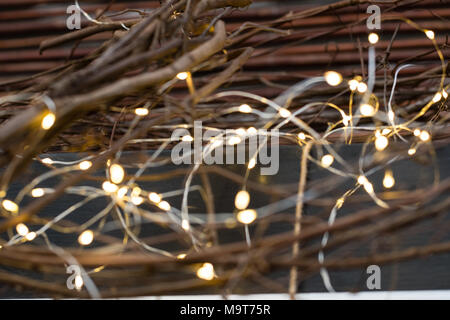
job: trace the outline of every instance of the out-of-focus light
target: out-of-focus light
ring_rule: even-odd
[[[188,135],[186,135],[182,137],[181,140],[185,142],[192,142],[194,140],[192,136]]]
[[[303,132],[299,132],[301,133],[297,133],[299,134],[297,135],[300,140],[305,140],[306,138],[306,136]]]
[[[45,158],[41,160],[43,161],[42,162],[45,164],[53,164],[53,160],[49,158]]]
[[[252,108],[247,104],[243,104],[239,106],[239,111],[242,113],[250,113],[252,112]]]
[[[388,146],[389,142],[388,140],[385,136],[381,135],[375,139],[375,146],[378,151],[382,151],[383,150]]]
[[[426,30],[425,33],[427,37],[431,40],[433,40],[435,38],[435,34],[434,31],[430,30]]]
[[[357,90],[359,82],[359,81],[355,79],[351,79],[353,80],[348,81],[348,84],[351,91],[353,91]]]
[[[391,171],[386,171],[383,181],[383,186],[388,189],[392,188],[395,184],[395,180]]]
[[[180,80],[186,80],[188,77],[188,72],[181,72],[179,73],[178,73],[176,77]]]
[[[251,224],[257,217],[257,212],[253,209],[246,209],[248,210],[239,211],[237,215],[237,219],[240,223],[247,224]]]
[[[79,167],[81,170],[85,170],[89,169],[92,165],[92,163],[93,162],[89,161],[85,160],[87,161],[81,161],[83,162],[79,163]]]
[[[247,208],[250,201],[250,197],[249,193],[245,190],[242,190],[238,192],[235,197],[235,207],[240,210],[246,209]]]
[[[144,116],[148,115],[149,111],[147,108],[137,108],[134,110],[136,115],[140,116]]]
[[[334,161],[334,157],[332,155],[328,154],[326,155],[324,155],[321,159],[321,165],[325,168],[327,168],[331,166],[331,165]]]
[[[429,140],[430,140],[430,134],[426,131],[425,130],[421,132],[419,137],[420,139],[421,140],[425,142]]]
[[[248,135],[249,134],[253,134],[252,135],[257,133],[257,129],[253,127],[249,127],[247,130]]]
[[[86,246],[92,243],[94,238],[94,235],[92,231],[90,230],[85,230],[79,235],[78,240],[79,244]]]
[[[414,148],[410,148],[408,151],[408,155],[412,156],[413,155],[416,153],[416,149]]]
[[[35,239],[37,235],[35,232],[30,232],[26,234],[25,237],[26,240],[31,241]]]
[[[291,113],[288,109],[284,108],[280,108],[279,111],[280,116],[284,118],[288,118],[291,114]]]
[[[143,203],[144,201],[144,199],[142,197],[138,196],[132,196],[131,198],[131,202],[135,205],[137,206]]]
[[[158,203],[157,206],[161,209],[165,211],[169,211],[171,208],[170,204],[166,201],[162,201]]]
[[[243,140],[238,136],[233,136],[228,139],[228,145],[234,145],[238,144]]]
[[[154,192],[151,192],[148,197],[149,197],[149,200],[154,203],[159,203],[161,200],[161,196],[158,194]]]
[[[42,121],[41,125],[44,130],[48,130],[49,129],[54,125],[56,118],[54,114],[50,112],[42,119]]]
[[[182,225],[182,229],[186,231],[190,230],[190,225],[188,220],[183,219],[182,222],[181,227]]]
[[[37,198],[38,197],[42,197],[45,193],[44,189],[40,188],[36,188],[31,191],[32,198],[33,197]]]
[[[22,223],[20,223],[16,225],[16,230],[18,234],[22,236],[26,236],[29,232],[29,231],[28,227],[24,224]]]
[[[413,132],[414,136],[418,136],[417,137],[421,134],[421,130],[419,129],[415,129]]]
[[[184,253],[177,255],[177,259],[181,259],[180,260],[184,259],[187,255]]]
[[[204,263],[197,271],[197,277],[204,280],[208,280],[208,281],[213,279],[215,275],[214,268],[212,264],[210,263]]]
[[[448,95],[447,91],[444,89],[442,91],[442,96],[445,98],[443,99],[447,99]]]
[[[432,100],[434,103],[439,102],[442,98],[442,94],[438,92],[438,93],[435,94]]]
[[[12,212],[17,212],[19,208],[17,204],[10,200],[6,199],[2,201],[2,205],[5,210]]]
[[[106,182],[103,182],[102,187],[105,192],[110,193],[116,192],[118,190],[118,186],[108,181],[104,181]]]
[[[249,161],[248,165],[248,169],[252,169],[254,168],[256,164],[256,160],[255,158],[251,158]]]
[[[363,116],[368,116],[366,117],[373,116],[375,113],[375,109],[372,105],[368,104],[362,104],[360,107],[360,111]]]
[[[76,275],[74,281],[75,288],[78,290],[81,290],[82,286],[83,288],[84,283],[83,279],[81,275]]]
[[[111,165],[109,170],[110,172],[110,177],[112,182],[116,184],[118,184],[122,182],[124,178],[125,174],[125,172],[122,166],[118,164],[115,164]]]
[[[343,79],[341,74],[337,72],[333,71],[327,71],[324,75],[324,77],[327,83],[331,86],[335,86],[339,85],[342,81]]]
[[[367,84],[363,82],[359,82],[357,88],[358,92],[363,93],[365,93],[367,90],[368,89]]]
[[[128,187],[124,186],[120,188],[117,192],[117,197],[120,199],[124,198],[128,191]]]
[[[379,41],[379,37],[378,34],[374,33],[370,33],[368,37],[368,39],[371,44],[375,44]]]

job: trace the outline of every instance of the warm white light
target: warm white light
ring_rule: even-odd
[[[26,236],[29,232],[29,231],[28,227],[24,224],[22,223],[20,223],[16,225],[16,230],[18,234],[22,236]]]
[[[197,271],[197,277],[204,280],[208,280],[208,281],[213,279],[215,274],[213,265],[210,263],[204,263]]]
[[[242,190],[238,192],[235,197],[235,207],[240,210],[246,209],[247,208],[250,201],[250,197],[249,193],[245,190]]]
[[[321,159],[321,165],[325,168],[329,167],[334,161],[334,157],[332,155],[328,154],[326,155],[324,155]]]
[[[41,160],[43,161],[42,162],[45,164],[53,164],[53,160],[49,158],[45,158]]]
[[[385,135],[389,134],[391,131],[391,129],[387,128],[386,128],[382,130],[382,134]]]
[[[94,235],[92,231],[90,230],[85,230],[79,235],[78,240],[79,244],[86,246],[87,245],[91,244],[94,238]]]
[[[92,165],[92,162],[90,161],[81,161],[83,162],[79,163],[79,167],[81,170],[85,170],[89,169]]]
[[[353,91],[357,90],[359,82],[358,80],[354,79],[353,79],[349,81],[348,84],[351,91]]]
[[[30,232],[25,235],[26,240],[31,241],[35,239],[37,235],[35,232]]]
[[[104,181],[106,182],[103,182],[102,187],[105,192],[110,193],[116,192],[118,190],[118,186],[108,181]]]
[[[183,230],[188,231],[190,229],[190,225],[188,221],[188,220],[183,219],[182,221],[182,225],[181,225]]]
[[[5,199],[5,200],[2,201],[2,205],[5,210],[12,212],[17,212],[19,208],[17,204],[10,200]]]
[[[363,93],[365,93],[367,90],[368,89],[367,84],[363,82],[359,82],[357,88],[358,92]]]
[[[83,288],[84,282],[81,275],[76,275],[74,281],[75,287],[77,290],[81,290],[82,286]]]
[[[420,140],[424,141],[424,142],[429,140],[430,138],[430,134],[426,131],[425,130],[421,132],[419,137],[420,139]]]
[[[184,253],[177,255],[177,259],[181,259],[180,260],[185,258],[187,255]]]
[[[435,37],[435,33],[431,30],[426,30],[425,33],[427,37],[431,40],[433,40]]]
[[[288,118],[291,114],[291,113],[288,109],[284,108],[280,108],[279,111],[280,116],[284,118]]]
[[[421,130],[419,129],[415,129],[413,132],[414,136],[419,136],[421,132]]]
[[[45,193],[44,189],[40,188],[36,188],[31,191],[32,198],[33,197],[42,197]]]
[[[392,174],[392,172],[388,171],[386,171],[383,181],[383,186],[388,189],[393,187],[395,184],[395,180]]]
[[[340,73],[333,71],[329,71],[324,74],[324,75],[326,82],[331,86],[335,86],[339,85],[342,81],[342,76]]]
[[[361,175],[358,178],[358,183],[362,185],[368,193],[372,193],[373,191],[373,187],[372,185],[365,176]]]
[[[448,95],[447,91],[444,89],[442,91],[442,96],[446,99],[447,99]]]
[[[230,145],[234,145],[238,144],[243,140],[238,136],[233,136],[228,139],[228,144]]]
[[[184,80],[188,78],[188,73],[186,72],[182,72],[178,73],[176,77],[180,80]]]
[[[159,203],[161,200],[161,196],[158,194],[154,192],[151,192],[148,197],[149,197],[149,200],[154,203]]]
[[[368,104],[362,104],[360,107],[360,111],[363,116],[373,116],[375,113],[375,109],[372,105]]]
[[[299,132],[301,133],[297,133],[299,134],[297,135],[300,140],[305,140],[306,138],[306,136],[303,132]]]
[[[121,187],[117,192],[117,196],[120,200],[121,199],[127,194],[128,188],[129,187],[123,186],[125,187]]]
[[[247,133],[250,134],[255,134],[257,133],[257,129],[253,127],[249,127],[247,130]]]
[[[411,148],[408,150],[408,154],[410,155],[414,155],[416,153],[416,149],[415,148]]]
[[[388,119],[391,121],[393,121],[395,117],[395,115],[393,111],[389,111],[388,114]]]
[[[243,128],[239,128],[235,130],[236,134],[240,135],[241,136],[246,134],[246,130]]]
[[[372,44],[376,44],[379,40],[379,36],[375,33],[370,33],[368,37],[369,42]]]
[[[383,150],[388,146],[389,142],[387,138],[385,136],[381,135],[375,139],[375,146],[378,151],[382,151]]]
[[[439,102],[442,98],[442,94],[438,92],[438,93],[435,94],[432,100],[434,103]]]
[[[188,135],[186,135],[182,137],[181,140],[185,142],[192,142],[194,140],[192,136]]]
[[[42,119],[42,121],[41,125],[44,130],[47,130],[51,128],[55,122],[56,118],[54,114],[50,112]]]
[[[132,196],[131,198],[131,202],[135,205],[137,206],[143,203],[144,201],[144,199],[142,197],[138,196]]]
[[[239,106],[239,111],[242,113],[250,113],[252,112],[252,108],[247,104],[243,104]]]
[[[124,178],[125,174],[123,167],[118,164],[112,164],[110,168],[110,177],[112,182],[116,184],[118,184],[122,182]]]
[[[247,224],[251,224],[257,217],[257,212],[253,209],[246,209],[248,210],[239,211],[237,215],[237,219],[240,223]]]
[[[135,110],[135,114],[139,116],[144,116],[148,115],[149,111],[147,108],[136,108]]]
[[[256,159],[255,158],[251,158],[253,159],[250,159],[248,165],[248,169],[253,169],[255,167],[256,163]]]
[[[161,209],[165,211],[169,211],[171,208],[170,204],[166,201],[162,201],[158,203],[157,206]]]

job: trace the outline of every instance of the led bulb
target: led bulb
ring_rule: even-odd
[[[415,129],[413,132],[414,136],[418,136],[417,137],[420,135],[421,131],[420,129]]]
[[[243,104],[239,106],[239,111],[242,113],[250,113],[252,112],[252,108],[247,104]]]
[[[165,211],[169,211],[171,208],[170,204],[166,201],[162,201],[158,203],[157,206],[161,209]]]
[[[228,145],[234,145],[238,144],[243,140],[238,136],[233,136],[228,139]]]
[[[360,111],[363,116],[368,116],[366,117],[373,116],[375,113],[375,109],[372,105],[368,104],[362,104],[360,107]]]
[[[22,223],[20,223],[16,225],[16,230],[18,234],[22,236],[26,236],[29,232],[29,231],[28,227],[24,224]]]
[[[419,137],[420,139],[421,140],[425,142],[429,140],[430,138],[430,134],[426,131],[425,130],[421,132]]]
[[[19,208],[17,204],[10,200],[5,199],[5,200],[2,201],[2,205],[5,210],[12,212],[17,212]]]
[[[378,34],[374,33],[370,33],[368,37],[368,39],[371,44],[375,44],[379,41],[379,37]]]
[[[395,180],[392,174],[392,172],[388,171],[386,171],[383,181],[383,186],[388,189],[392,188],[395,184]]]
[[[79,235],[78,240],[79,244],[86,246],[87,245],[91,244],[94,238],[94,235],[92,231],[90,230],[85,230]]]
[[[249,127],[247,130],[248,135],[249,134],[253,134],[252,135],[257,133],[257,129],[253,127]]]
[[[33,197],[37,198],[38,197],[42,197],[45,193],[44,189],[40,188],[36,188],[31,191],[32,198]]]
[[[329,71],[324,74],[324,75],[326,82],[331,86],[335,86],[339,85],[342,81],[342,76],[340,73],[333,71]]]
[[[43,161],[42,162],[45,164],[53,164],[53,160],[49,158],[45,158],[41,160]]]
[[[210,263],[204,263],[197,271],[197,277],[204,280],[208,280],[208,281],[213,279],[215,275],[214,268],[212,264]]]
[[[365,93],[367,90],[368,89],[367,84],[363,82],[359,82],[357,88],[358,92],[363,93]]]
[[[442,98],[442,94],[438,92],[438,93],[435,94],[432,100],[434,103],[439,102]]]
[[[249,193],[245,190],[242,190],[238,192],[235,197],[235,207],[240,210],[246,209],[248,206],[250,201],[250,197]]]
[[[75,288],[79,291],[83,287],[84,283],[83,279],[81,275],[76,275],[74,281]]]
[[[280,108],[279,111],[280,116],[284,118],[288,118],[291,114],[291,113],[288,109],[284,108]]]
[[[416,153],[416,149],[414,148],[410,148],[408,151],[408,155],[412,156],[413,155]]]
[[[378,151],[382,151],[383,150],[388,146],[389,142],[387,138],[385,136],[381,135],[375,139],[375,146]]]
[[[182,137],[181,140],[185,142],[192,142],[194,140],[192,136],[188,135],[186,135]]]
[[[148,197],[149,197],[149,200],[154,203],[159,203],[161,200],[162,199],[160,195],[154,192],[151,192]]]
[[[132,196],[131,198],[131,202],[135,205],[137,206],[143,203],[144,201],[144,199],[142,197],[138,196]]]
[[[351,91],[353,91],[357,90],[359,82],[359,81],[355,79],[351,79],[353,80],[348,81],[348,84]]]
[[[79,167],[81,170],[85,170],[89,169],[92,165],[92,162],[90,161],[81,161],[83,162],[79,163]]]
[[[257,217],[257,212],[253,209],[246,209],[248,210],[239,211],[237,215],[237,219],[240,223],[245,224],[251,224]]]
[[[182,72],[178,73],[176,77],[180,80],[186,80],[188,77],[188,73],[186,72]]]
[[[435,33],[431,30],[426,30],[425,33],[427,37],[431,40],[433,40],[435,37]]]
[[[122,182],[124,178],[125,174],[123,167],[118,164],[112,164],[109,170],[110,172],[110,178],[113,183],[118,184]]]
[[[321,159],[321,165],[325,168],[327,168],[331,166],[331,165],[334,161],[334,157],[332,155],[328,154],[326,155],[324,155]]]
[[[248,165],[248,169],[253,169],[255,167],[256,163],[256,159],[255,158],[251,158],[253,159],[250,159]]]
[[[51,128],[55,122],[56,118],[54,114],[50,112],[42,119],[42,121],[41,125],[44,130],[47,130]]]
[[[149,111],[147,108],[136,108],[135,110],[135,114],[139,116],[144,116],[148,115]]]
[[[299,134],[297,135],[300,140],[305,140],[306,138],[306,136],[303,132],[299,132],[301,133],[297,133]]]
[[[104,181],[102,185],[103,190],[108,193],[113,193],[117,191],[118,190],[118,186],[108,181]]]
[[[31,241],[35,239],[37,235],[35,232],[30,232],[25,235],[26,240]]]

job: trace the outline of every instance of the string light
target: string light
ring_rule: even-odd
[[[28,227],[24,224],[22,223],[20,223],[16,225],[16,230],[18,234],[24,237],[25,236],[29,233],[29,231]]]
[[[381,135],[375,139],[375,146],[378,151],[382,151],[383,150],[387,147],[389,142],[387,138],[385,136]]]
[[[291,112],[288,109],[284,108],[280,108],[279,111],[280,116],[284,118],[289,118],[287,117],[291,116]]]
[[[113,193],[117,191],[118,190],[118,186],[108,181],[104,181],[102,185],[103,190],[108,193]]]
[[[421,134],[421,130],[419,129],[415,129],[413,132],[414,136],[418,136],[417,137]]]
[[[373,116],[375,113],[375,109],[372,105],[368,104],[362,104],[360,107],[360,111],[363,116],[367,116],[368,117]]]
[[[256,210],[252,209],[246,209],[248,210],[239,211],[237,215],[237,219],[240,223],[245,224],[250,224],[255,221],[257,217],[257,213]]]
[[[190,230],[190,225],[188,220],[183,219],[182,221],[182,225],[181,225],[183,230],[187,231]]]
[[[35,232],[30,232],[25,235],[26,240],[31,241],[35,239],[37,235]]]
[[[84,284],[84,282],[81,275],[76,275],[74,281],[75,287],[78,291],[81,290]]]
[[[90,230],[85,230],[79,235],[78,240],[79,244],[85,246],[86,246],[92,243],[94,238],[94,235],[92,231]]]
[[[253,127],[249,127],[247,130],[247,133],[252,135],[257,133],[257,129]]]
[[[42,158],[42,163],[47,164],[53,164],[53,160],[49,158],[44,158],[43,160]]]
[[[370,33],[368,37],[368,39],[371,44],[375,44],[379,41],[379,37],[378,34],[374,33]]]
[[[14,213],[18,211],[19,208],[18,205],[14,202],[10,200],[6,199],[2,201],[2,205],[5,210],[9,211]]]
[[[233,136],[228,139],[228,144],[230,145],[234,145],[238,144],[243,140],[238,136]]]
[[[181,259],[180,260],[184,259],[187,255],[184,253],[177,255],[177,259]]]
[[[414,148],[410,148],[408,151],[408,155],[412,156],[413,155],[416,153],[416,149]]]
[[[306,138],[306,136],[303,132],[299,132],[301,133],[297,133],[299,134],[297,135],[300,140],[305,140]]]
[[[215,274],[213,265],[210,263],[204,263],[197,271],[197,277],[201,279],[210,281],[211,280],[214,278]]]
[[[325,168],[327,168],[331,166],[331,165],[334,161],[334,157],[332,155],[328,154],[326,155],[324,155],[321,159],[321,165]]]
[[[359,81],[355,79],[351,79],[353,80],[348,81],[348,84],[351,91],[353,91],[357,90],[359,83]]]
[[[192,142],[194,140],[192,136],[188,135],[183,136],[181,139],[183,142]]]
[[[145,116],[149,114],[149,110],[146,108],[137,108],[134,110],[136,115],[141,116]]]
[[[235,207],[240,210],[246,209],[248,206],[250,201],[250,197],[249,193],[245,190],[242,190],[238,192],[235,197]]]
[[[443,99],[447,99],[448,98],[448,94],[446,90],[444,88],[442,91],[442,96],[445,98]]]
[[[137,206],[143,203],[144,201],[144,199],[142,197],[138,196],[132,196],[131,198],[131,202],[135,205]]]
[[[388,169],[385,173],[385,175],[383,181],[383,186],[388,189],[392,188],[395,184],[395,180],[391,171],[389,170]]]
[[[51,113],[46,114],[42,120],[41,125],[41,126],[44,130],[48,130],[49,129],[54,125],[56,118],[54,114],[50,112]]]
[[[188,72],[181,72],[179,73],[178,73],[176,77],[180,80],[186,80],[188,77]]]
[[[361,175],[358,178],[358,183],[362,185],[364,185],[363,186],[367,193],[373,193],[373,186],[368,180],[365,176]]]
[[[42,197],[45,193],[44,189],[40,188],[36,188],[31,191],[32,198],[33,197],[37,198],[38,197]]]
[[[335,86],[339,85],[342,81],[343,79],[341,74],[337,72],[333,71],[327,71],[324,75],[324,77],[329,86]]]
[[[358,92],[360,93],[364,93],[366,92],[368,88],[367,84],[363,82],[359,82],[357,88]]]
[[[83,162],[79,163],[79,169],[83,170],[87,170],[92,166],[92,162],[91,161],[87,161],[87,160],[85,161],[81,161]]]
[[[426,30],[425,33],[427,37],[431,40],[433,40],[435,37],[435,33],[431,30]]]
[[[169,211],[171,208],[170,204],[166,201],[162,201],[158,203],[157,206],[161,209],[165,211]]]
[[[117,197],[120,199],[124,198],[128,191],[128,187],[124,186],[120,188],[119,188],[117,192]]]
[[[248,165],[248,169],[252,169],[254,168],[256,164],[256,160],[255,158],[251,158],[249,161]]]
[[[150,192],[148,196],[150,201],[154,203],[159,203],[161,200],[162,199],[160,195],[154,192]]]
[[[236,134],[240,135],[241,136],[245,135],[246,134],[246,130],[243,128],[239,128],[235,130]]]
[[[109,170],[110,172],[110,178],[113,183],[118,184],[122,182],[124,178],[125,174],[125,172],[122,166],[118,164],[114,164],[112,165],[111,165]]]
[[[435,94],[432,100],[435,104],[436,103],[439,102],[442,98],[442,94],[438,92],[438,93]]]
[[[393,111],[389,111],[388,114],[388,118],[390,121],[394,121],[395,115]]]
[[[430,134],[426,131],[425,130],[421,132],[419,137],[420,139],[421,140],[425,142],[429,140],[430,138]]]
[[[247,104],[243,104],[239,106],[239,112],[244,113],[250,113],[252,112],[252,108]]]

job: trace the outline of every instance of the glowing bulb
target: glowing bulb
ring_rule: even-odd
[[[381,135],[375,139],[375,146],[378,151],[382,151],[383,150],[388,146],[389,142],[388,140],[385,136]]]
[[[367,193],[373,193],[373,185],[371,183],[367,181],[363,186]]]
[[[138,196],[132,196],[131,198],[131,202],[135,205],[137,206],[143,203],[144,201],[144,199],[142,197]]]
[[[35,239],[37,235],[35,232],[30,232],[25,235],[26,240],[31,241]]]
[[[149,200],[154,203],[159,203],[161,200],[162,199],[160,195],[154,192],[151,192],[148,197],[149,197]]]
[[[370,33],[368,37],[369,42],[372,44],[376,44],[379,40],[379,36],[375,33]]]
[[[375,113],[375,109],[372,105],[368,104],[362,104],[360,107],[360,111],[363,116],[373,116]]]
[[[148,115],[149,111],[147,108],[136,108],[135,110],[135,114],[139,116],[144,116]]]
[[[182,229],[186,231],[190,230],[190,225],[188,220],[183,219],[182,222],[181,227],[182,225]]]
[[[247,104],[243,104],[239,106],[239,112],[244,113],[250,113],[252,112],[252,108]]]
[[[250,197],[249,193],[245,190],[242,190],[238,192],[235,197],[235,207],[240,210],[246,209],[250,201]]]
[[[118,190],[118,186],[108,181],[104,181],[106,182],[103,182],[102,187],[105,192],[110,193],[116,192]]]
[[[357,90],[359,82],[358,80],[354,79],[353,79],[349,81],[348,84],[351,91],[353,91]]]
[[[40,188],[36,188],[31,191],[32,198],[33,197],[37,198],[38,197],[42,197],[45,193],[44,189]]]
[[[53,164],[53,160],[49,158],[45,158],[41,160],[43,161],[42,162],[45,164]]]
[[[236,134],[240,135],[241,136],[246,134],[246,130],[243,128],[239,128],[235,130]]]
[[[234,145],[238,144],[243,140],[239,137],[237,136],[233,136],[228,139],[228,144],[230,145]]]
[[[54,114],[50,112],[42,119],[42,121],[41,125],[44,130],[47,130],[51,128],[55,122],[56,118]]]
[[[253,159],[250,159],[248,165],[248,169],[253,169],[255,167],[256,163],[256,159],[255,158],[251,158]]]
[[[334,157],[332,155],[328,154],[326,155],[324,155],[321,159],[321,164],[324,168],[328,168],[334,161]]]
[[[383,186],[388,189],[392,188],[395,184],[395,180],[392,174],[392,172],[388,171],[386,171],[383,181]]]
[[[22,223],[20,223],[16,225],[16,230],[18,234],[22,236],[26,236],[29,232],[29,231],[28,227],[24,224]]]
[[[85,230],[79,235],[78,240],[79,244],[86,246],[87,245],[91,244],[94,238],[94,235],[92,231],[90,230]]]
[[[253,134],[252,135],[257,133],[257,129],[253,127],[249,127],[247,130],[248,135],[249,134]]]
[[[84,282],[81,275],[76,275],[74,281],[75,288],[79,291],[83,287],[84,283]]]
[[[435,33],[431,30],[426,30],[425,33],[427,37],[431,40],[433,40],[435,37]]]
[[[342,81],[342,76],[340,73],[333,71],[329,71],[324,74],[324,75],[326,82],[331,86],[335,86],[339,85]]]
[[[442,95],[446,100],[448,96],[448,94],[444,88],[442,91]]]
[[[166,201],[162,201],[158,203],[157,206],[161,209],[165,211],[169,211],[171,208],[170,204]]]
[[[387,128],[386,128],[382,130],[382,134],[385,135],[389,134],[391,131],[391,129]]]
[[[435,94],[432,100],[434,103],[439,102],[442,98],[442,94],[438,92],[438,93]]]
[[[299,134],[297,135],[300,140],[305,140],[306,138],[306,136],[303,132],[299,132],[301,133],[297,133]]]
[[[360,175],[357,180],[359,184],[363,185],[363,184],[367,182],[367,178],[365,176],[361,175]]]
[[[237,220],[242,223],[245,224],[251,224],[257,217],[257,212],[253,209],[246,209],[248,210],[239,211],[237,215]]]
[[[413,132],[414,136],[418,136],[417,137],[421,134],[421,130],[419,129],[415,129]]]
[[[429,140],[430,138],[430,134],[426,131],[425,130],[421,132],[419,137],[420,139],[420,140],[424,141],[424,142]]]
[[[393,121],[395,117],[395,115],[393,111],[389,111],[388,114],[388,119],[391,121]]]
[[[213,279],[215,275],[214,268],[212,264],[210,263],[204,263],[197,271],[197,277],[204,280],[208,280],[208,281]]]
[[[416,149],[415,148],[411,148],[408,150],[408,154],[411,156],[415,154],[416,153]]]
[[[87,170],[88,169],[92,166],[92,162],[90,161],[81,161],[83,162],[79,163],[79,169],[83,170]]]
[[[367,90],[368,89],[367,84],[366,84],[363,82],[359,82],[357,88],[358,92],[363,93],[365,93]]]
[[[117,192],[117,196],[120,200],[121,199],[126,195],[128,191],[128,187],[124,186],[125,187],[121,187]]]
[[[118,164],[112,164],[109,170],[110,172],[110,177],[112,182],[116,184],[118,184],[122,182],[124,178],[125,174],[123,167]]]
[[[291,114],[291,113],[288,109],[284,108],[280,108],[279,111],[280,116],[284,118],[288,118]]]
[[[188,77],[188,73],[186,72],[182,72],[178,73],[176,77],[180,80],[186,80]]]
[[[192,136],[188,135],[186,135],[182,137],[181,140],[185,142],[192,142],[194,140]]]
[[[187,255],[184,253],[177,255],[177,259],[181,259],[180,260],[184,259]]]
[[[5,210],[12,212],[17,212],[19,208],[17,204],[10,200],[5,199],[5,200],[2,201],[2,205]]]
[[[342,119],[344,126],[348,126],[348,125],[350,121],[351,117],[346,115],[343,115],[343,121]]]

